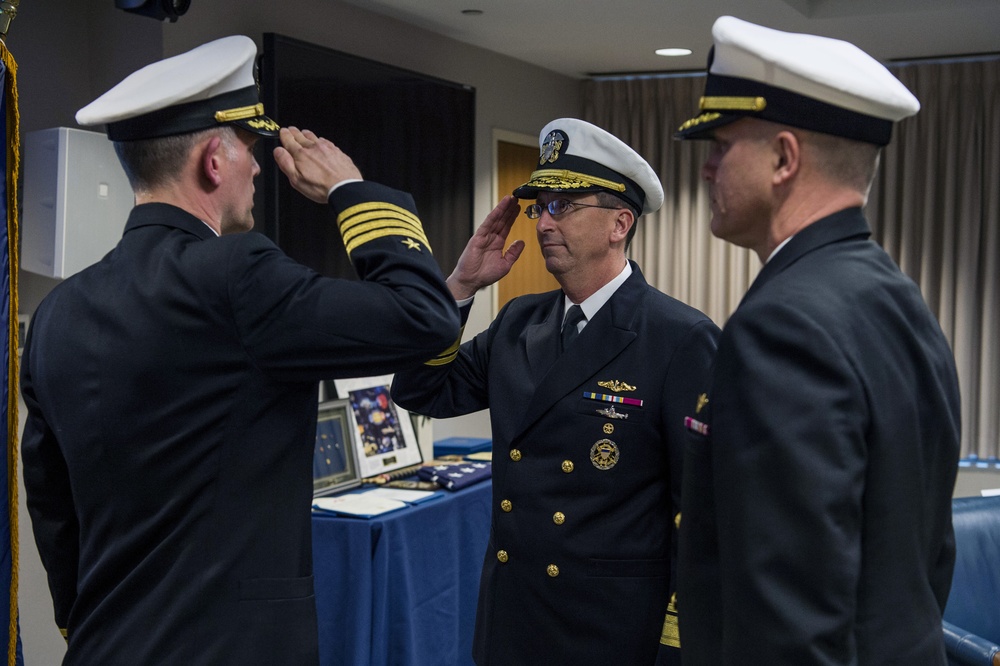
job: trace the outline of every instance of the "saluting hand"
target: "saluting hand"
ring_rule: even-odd
[[[280,130],[281,146],[275,148],[273,153],[276,163],[289,180],[292,187],[308,198],[319,203],[326,203],[330,188],[336,184],[345,180],[363,178],[351,159],[329,140],[319,137],[310,130],[300,130],[294,127],[285,127]]]
[[[512,226],[521,210],[516,198],[507,194],[490,213],[471,238],[459,259],[456,267],[447,280],[450,291],[457,301],[471,297],[480,289],[492,284],[508,274],[515,261],[519,258],[525,246],[524,240],[515,240],[505,251],[506,241]]]

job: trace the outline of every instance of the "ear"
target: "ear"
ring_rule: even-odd
[[[801,144],[797,135],[785,129],[774,136],[775,163],[772,178],[773,185],[781,185],[786,183],[798,173],[801,166]]]
[[[611,234],[611,242],[617,243],[625,240],[631,227],[635,224],[635,218],[631,210],[627,208],[620,209],[615,219],[615,224]]]
[[[222,176],[221,170],[222,164],[222,142],[220,137],[216,136],[212,136],[204,145],[202,149],[201,160],[202,174],[211,185],[217,187],[221,184]]]

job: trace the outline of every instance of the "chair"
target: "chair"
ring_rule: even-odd
[[[953,499],[953,519],[957,554],[951,590],[944,614],[944,638],[949,661],[952,666],[980,665],[985,666],[1000,666],[1000,565],[1000,497],[968,497]]]

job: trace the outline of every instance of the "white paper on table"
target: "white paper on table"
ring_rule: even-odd
[[[351,494],[329,497],[314,498],[312,506],[315,508],[339,513],[362,516],[372,516],[404,508],[408,505],[399,500],[382,497],[367,492],[365,493]]]
[[[365,494],[374,495],[388,499],[398,500],[407,503],[417,503],[422,500],[434,495],[436,491],[398,488],[388,488],[380,487],[369,491]]]

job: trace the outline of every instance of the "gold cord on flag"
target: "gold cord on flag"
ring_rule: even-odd
[[[8,267],[9,271],[8,352],[9,361],[7,383],[8,394],[7,413],[7,476],[11,569],[8,640],[8,666],[14,666],[17,658],[18,628],[18,589],[19,571],[17,455],[18,451],[18,378],[19,374],[18,341],[18,281],[19,261],[17,189],[19,166],[19,120],[16,78],[16,63],[5,42],[10,23],[16,15],[19,0],[1,0],[0,5],[0,58],[5,69],[3,97],[6,108],[5,128],[6,132],[6,195]]]

